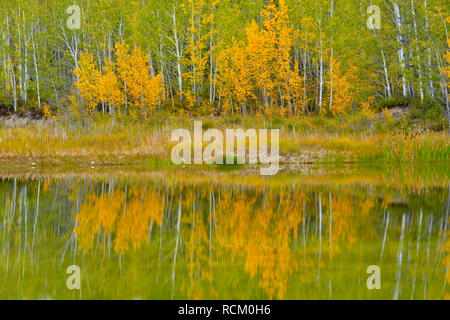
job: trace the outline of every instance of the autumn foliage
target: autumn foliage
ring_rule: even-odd
[[[185,36],[184,54],[180,62],[183,71],[180,75],[184,87],[177,97],[187,110],[195,112],[206,112],[211,114],[238,113],[243,115],[261,113],[270,115],[275,113],[284,116],[299,116],[307,111],[307,106],[310,101],[307,82],[302,72],[301,61],[295,53],[296,47],[304,38],[299,30],[291,23],[288,8],[284,0],[269,2],[260,13],[261,23],[254,20],[244,29],[244,39],[238,40],[234,37],[229,45],[212,43],[218,32],[215,28],[215,12],[218,1],[189,1],[181,7],[187,18],[188,27]],[[105,59],[99,67],[94,60],[94,56],[88,52],[82,53],[74,73],[77,77],[76,87],[90,112],[100,105],[111,112],[125,108],[132,114],[137,110],[143,111],[147,114],[159,106],[163,106],[165,93],[170,91],[163,79],[163,73],[153,74],[152,58],[136,45],[132,50],[127,43],[121,42],[114,46],[115,59]],[[329,110],[333,115],[347,113],[350,109],[355,97],[354,83],[358,82],[355,73],[358,68],[351,66],[344,69],[339,61],[332,56],[330,62],[334,72],[329,74],[326,88],[330,93],[330,106],[321,110]],[[210,102],[202,98],[208,85],[210,92]],[[218,103],[214,103],[214,95],[219,96]]]
[[[298,63],[294,63],[291,59],[291,53],[298,35],[289,22],[288,11],[284,1],[280,1],[280,8],[271,1],[261,13],[264,22],[261,27],[254,21],[246,28],[246,39],[239,42],[234,40],[232,46],[219,54],[219,89],[224,101],[225,110],[239,111],[244,114],[248,112],[253,101],[256,111],[263,111],[267,108],[274,108],[278,106],[283,113],[297,114],[301,112],[308,99],[303,94],[304,79],[300,76]]]
[[[110,112],[116,109],[132,107],[132,113],[136,110],[143,111],[147,113],[155,109],[164,99],[164,84],[161,73],[152,77],[149,71],[150,68],[148,55],[144,54],[141,49],[136,47],[132,50],[125,44],[116,43],[115,48],[115,53],[117,61],[105,60],[101,71],[95,66],[93,55],[88,52],[81,53],[79,63],[74,73],[78,78],[76,85],[80,92],[80,95],[86,103],[88,110],[92,112],[97,105],[104,104],[109,107]]]
[[[331,59],[331,63],[333,66],[333,72],[330,76],[329,90],[334,89],[334,94],[332,97],[331,102],[329,107],[329,111],[334,115],[340,114],[344,114],[348,113],[351,109],[352,104],[354,100],[355,92],[354,84],[359,81],[355,75],[357,68],[355,67],[351,67],[344,73],[341,63],[336,61],[332,56]]]

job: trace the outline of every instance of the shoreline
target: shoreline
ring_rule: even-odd
[[[388,121],[380,119],[375,121],[369,119],[363,114],[358,113],[339,120],[318,115],[318,116],[295,119],[269,119],[256,117],[222,118],[205,117],[196,119],[203,121],[203,131],[210,129],[217,129],[222,132],[228,129],[280,129],[279,142],[280,163],[299,164],[388,162],[404,163],[419,162],[450,162],[450,137],[448,131],[437,131],[425,130],[408,122],[405,117]],[[89,127],[74,126],[67,122],[51,120],[32,120],[27,123],[19,121],[6,126],[0,118],[0,162],[39,162],[51,165],[68,163],[87,164],[93,162],[104,165],[122,165],[137,162],[170,162],[171,149],[177,144],[171,141],[172,131],[183,128],[192,133],[195,118],[179,117],[164,113],[156,115],[147,121],[133,121],[128,117],[113,119],[105,117],[97,117]]]

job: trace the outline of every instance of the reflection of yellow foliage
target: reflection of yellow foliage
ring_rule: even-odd
[[[345,195],[336,195],[332,197],[332,202],[331,206],[333,223],[332,226],[332,243],[335,243],[339,239],[343,239],[347,240],[349,245],[355,244],[358,236],[355,226],[360,224],[362,219],[367,218],[371,210],[375,205],[374,199],[366,199],[362,202],[360,199],[354,200]],[[336,247],[335,250],[339,251]],[[370,236],[368,233],[366,236]]]
[[[196,300],[205,298],[203,290],[202,281],[209,283],[211,283],[213,279],[211,268],[211,260],[209,246],[212,245],[209,240],[207,226],[202,219],[202,213],[198,211],[194,211],[184,220],[191,224],[190,228],[185,228],[182,233],[183,239],[184,237],[185,253],[187,260],[188,278],[185,279],[191,284],[187,289],[188,296]]]
[[[159,201],[154,194],[149,194],[144,202],[142,198],[136,198],[127,203],[126,213],[121,215],[117,223],[115,246],[116,252],[122,251],[126,249],[130,246],[137,249],[147,240],[150,227],[150,220],[155,218],[154,211],[156,214],[156,221],[159,225],[161,222],[161,218],[159,214],[162,210],[162,207]]]
[[[446,269],[446,280],[450,285],[450,231],[447,231],[447,234],[446,241],[443,245],[443,251],[445,255],[444,259],[443,260],[444,266]],[[450,294],[449,296],[445,299],[450,299]]]
[[[362,235],[358,233],[358,225],[372,225],[371,219],[376,216],[370,214],[379,198],[359,198],[357,189],[329,193],[330,198],[322,196],[321,258],[316,259],[317,252],[303,251],[303,260],[300,252],[308,247],[308,241],[314,246],[319,244],[319,236],[317,232],[319,191],[312,187],[309,192],[289,187],[272,188],[258,187],[250,188],[228,187],[217,189],[209,185],[204,187],[181,188],[181,205],[180,236],[181,244],[177,250],[177,263],[186,273],[180,280],[180,290],[193,299],[219,296],[212,285],[218,275],[214,274],[218,261],[231,258],[238,263],[243,262],[243,271],[258,282],[261,289],[271,299],[281,299],[285,297],[290,285],[288,281],[294,274],[303,282],[308,283],[315,279],[317,269],[340,253],[342,244],[354,245],[360,237],[376,237],[376,230],[367,231]],[[164,199],[157,191],[134,187],[126,195],[122,190],[100,196],[90,195],[78,212],[76,232],[80,250],[88,251],[102,235],[110,239],[116,252],[125,252],[128,248],[137,249],[147,242],[152,223],[162,227]],[[176,232],[177,219],[175,215],[167,226],[172,225],[172,232]],[[303,233],[306,224],[309,230],[306,237]],[[305,248],[300,246],[305,240]],[[205,207],[205,200],[210,202]],[[176,211],[171,210],[170,215]]]
[[[291,239],[297,237],[298,227],[303,218],[303,210],[301,194],[285,194],[281,191],[278,198],[275,192],[264,194],[264,208],[257,208],[255,215],[255,199],[239,193],[231,193],[223,191],[218,213],[220,218],[218,226],[219,241],[223,245],[230,248],[234,257],[244,254],[245,262],[245,269],[253,278],[259,274],[261,278],[260,283],[261,288],[272,298],[282,299],[287,289],[287,281],[292,272],[297,269],[298,265],[291,247]],[[278,211],[273,211],[277,204],[281,205]]]
[[[86,203],[81,206],[80,211],[77,216],[77,224],[75,231],[78,238],[78,245],[80,250],[86,251],[92,248],[95,236],[100,233],[109,237],[115,233],[114,246],[116,252],[122,251],[130,246],[136,249],[140,247],[145,241],[150,228],[150,220],[161,226],[163,205],[157,193],[150,191],[144,191],[138,190],[132,192],[125,205],[125,194],[120,191],[98,197],[95,195],[91,195],[86,199]]]
[[[350,245],[356,243],[356,236],[354,227],[352,219],[354,214],[354,211],[352,207],[350,202],[343,198],[335,197],[332,204],[333,209],[333,236],[336,238],[345,238],[349,241]]]

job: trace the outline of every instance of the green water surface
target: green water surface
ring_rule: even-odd
[[[68,172],[52,170],[32,170],[28,173],[1,171],[0,176],[0,299],[442,299],[449,298],[450,234],[448,228],[450,205],[448,166],[426,166],[422,168],[368,169],[349,166],[338,168],[309,167],[285,171],[274,177],[258,177],[256,171],[209,171],[205,169],[168,168],[157,170],[122,168],[72,170]],[[380,269],[380,289],[369,289],[367,268],[374,265]],[[70,289],[72,273],[65,273],[70,265],[79,266],[81,289]]]

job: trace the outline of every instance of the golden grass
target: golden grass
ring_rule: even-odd
[[[72,161],[98,161],[104,163],[122,163],[136,160],[157,159],[169,159],[171,150],[174,144],[170,140],[172,131],[180,127],[192,129],[193,120],[186,118],[178,118],[171,116],[162,116],[146,121],[134,122],[127,119],[98,119],[88,128],[75,127],[62,123],[50,121],[41,121],[20,127],[0,127],[0,159],[7,160]],[[378,162],[400,162],[433,161],[448,162],[450,158],[450,140],[447,133],[414,133],[374,131],[370,129],[356,131],[324,132],[321,128],[311,127],[310,131],[289,130],[290,125],[280,125],[280,154],[284,160],[289,159],[294,162],[332,162],[337,161]],[[230,127],[251,128],[263,128],[274,127],[269,121],[258,118],[223,119],[215,118],[202,118],[204,129],[211,128],[225,129]],[[298,120],[310,123],[314,122],[321,123],[320,119]],[[335,120],[325,119],[324,122],[331,122]]]

